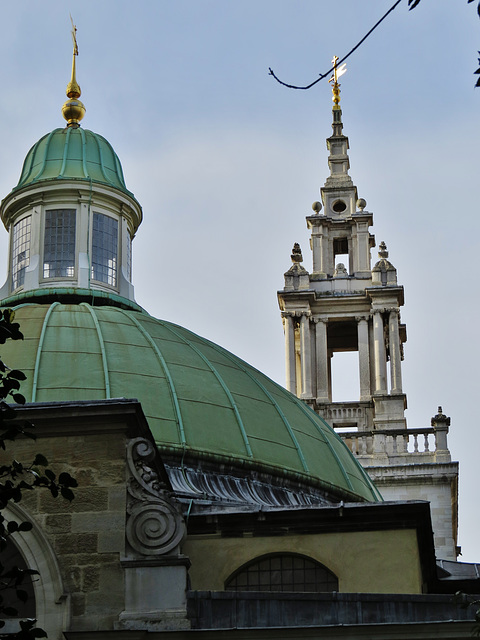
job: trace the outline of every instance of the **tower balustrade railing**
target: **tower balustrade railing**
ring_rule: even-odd
[[[359,431],[336,431],[356,457],[385,457],[389,458],[396,457],[406,458],[413,456],[418,462],[422,458],[426,461],[448,461],[450,454],[447,444],[448,427],[442,425],[438,426],[401,429],[397,430],[391,429]]]

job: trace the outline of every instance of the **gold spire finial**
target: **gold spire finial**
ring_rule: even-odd
[[[340,102],[340,85],[338,82],[338,78],[346,72],[346,62],[339,67],[337,67],[337,63],[339,59],[337,56],[334,56],[332,60],[334,73],[328,82],[332,84],[332,89],[334,106],[333,109],[338,111],[340,108],[339,104]]]
[[[81,94],[81,90],[76,80],[76,56],[78,56],[78,46],[76,38],[76,33],[77,29],[73,22],[71,15],[70,17],[72,24],[73,55],[71,79],[67,86],[66,93],[69,100],[65,102],[62,108],[62,112],[63,116],[67,122],[67,127],[78,127],[84,115],[86,110],[82,102],[78,99]]]

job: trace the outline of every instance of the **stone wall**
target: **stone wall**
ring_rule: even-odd
[[[48,490],[40,488],[30,492],[24,492],[16,518],[28,517],[35,524],[34,532],[25,534],[16,540],[17,546],[31,545],[30,539],[35,533],[41,542],[37,545],[36,559],[38,565],[56,565],[61,593],[54,594],[56,601],[42,602],[44,595],[41,587],[42,575],[35,587],[37,609],[45,610],[49,639],[61,638],[62,629],[48,628],[48,620],[58,620],[54,610],[66,606],[63,624],[78,631],[112,629],[124,607],[124,572],[120,562],[125,553],[126,487],[127,474],[126,457],[126,442],[132,429],[143,430],[138,423],[138,404],[106,403],[100,407],[95,403],[57,403],[49,405],[32,405],[21,410],[21,418],[27,418],[35,424],[36,441],[21,437],[0,454],[3,461],[13,457],[25,463],[32,461],[38,451],[47,458],[50,467],[57,475],[63,471],[70,473],[78,481],[78,487],[74,489],[75,498],[71,503],[60,496],[54,499]]]

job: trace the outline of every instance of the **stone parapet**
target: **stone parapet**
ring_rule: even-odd
[[[442,463],[448,463],[452,460],[447,445],[447,428],[443,426],[433,426],[435,427],[399,429],[380,429],[356,431],[343,431],[338,434],[363,466],[378,465],[378,456],[386,456],[391,464],[415,464],[431,462]]]

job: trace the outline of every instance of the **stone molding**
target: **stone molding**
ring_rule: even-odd
[[[155,446],[149,440],[139,437],[129,441],[127,445],[127,462],[131,475],[127,482],[127,513],[126,534],[127,540],[133,550],[143,556],[155,556],[167,554],[173,551],[181,544],[186,534],[186,526],[182,515],[166,486],[161,480],[157,471],[150,463],[155,459],[156,453]]]
[[[54,640],[61,640],[63,630],[69,628],[71,619],[70,597],[64,586],[60,567],[57,556],[43,530],[29,512],[20,505],[10,502],[3,511],[3,515],[7,521],[24,522],[30,522],[33,526],[32,530],[28,532],[17,531],[12,539],[13,544],[19,549],[28,567],[38,571],[40,575],[32,581],[35,596],[36,616],[39,626],[47,630],[50,638]],[[7,626],[2,630],[9,632],[7,619]],[[18,618],[11,619],[18,623]]]

